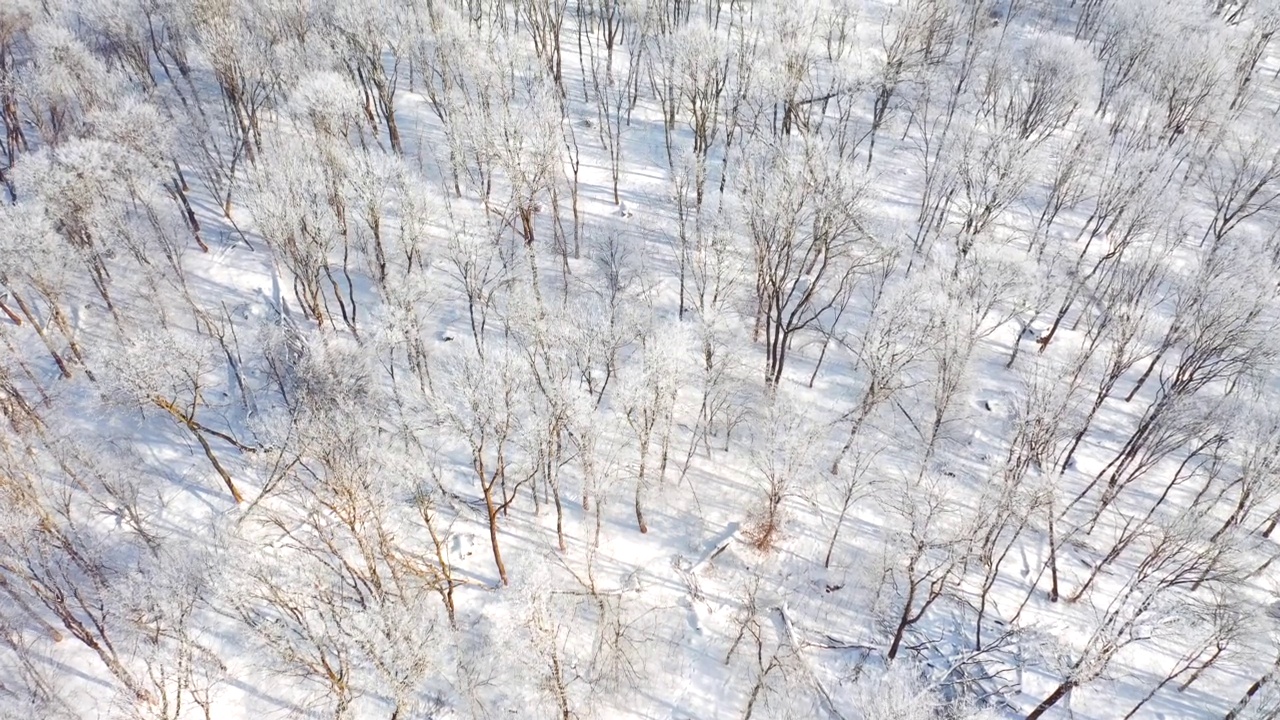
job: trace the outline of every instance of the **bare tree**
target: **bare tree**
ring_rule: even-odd
[[[868,146],[868,167],[872,161],[877,136],[887,119],[896,97],[903,85],[917,80],[917,75],[926,69],[942,63],[952,51],[957,38],[952,5],[944,0],[912,0],[894,6],[881,29],[883,60],[877,76]]]
[[[885,620],[891,638],[885,653],[886,660],[892,662],[898,657],[909,630],[923,619],[927,611],[953,587],[963,563],[963,544],[956,518],[957,508],[947,501],[939,479],[930,474],[898,483],[896,488],[888,488],[880,499],[888,516],[895,519],[889,523],[890,540],[886,547],[886,560],[891,563],[885,581],[892,595],[889,600],[891,609]]]
[[[747,230],[753,241],[757,303],[756,332],[764,331],[766,385],[775,386],[780,382],[794,335],[811,327],[846,298],[857,281],[859,273],[878,259],[879,250],[860,224],[861,191],[848,164],[827,158],[821,145],[800,139],[761,149],[760,155],[746,162],[743,186]]]
[[[753,438],[752,464],[758,476],[763,493],[759,509],[754,512],[747,536],[758,550],[767,551],[773,548],[783,532],[784,516],[784,502],[798,490],[797,486],[814,465],[812,446],[815,434],[814,429],[797,406],[783,399],[774,396],[762,414],[759,429]]]
[[[1217,245],[1238,226],[1272,207],[1280,195],[1280,154],[1266,132],[1248,130],[1234,123],[1224,131],[1226,135],[1221,142],[1214,145],[1213,152],[1205,166],[1203,182],[1212,197],[1213,218],[1205,230],[1202,241]]]
[[[335,3],[326,9],[325,30],[335,36],[333,44],[339,53],[341,68],[361,91],[365,116],[376,135],[379,122],[385,127],[391,150],[402,155],[404,150],[395,108],[396,93],[399,85],[401,66],[405,63],[410,36],[405,9],[371,8]]]
[[[112,373],[110,380],[122,400],[130,401],[142,407],[151,406],[163,411],[171,420],[187,430],[195,438],[208,461],[225,485],[236,503],[243,503],[244,497],[232,476],[213,449],[210,438],[231,446],[242,452],[253,452],[254,448],[238,440],[228,432],[213,428],[201,421],[201,409],[210,407],[210,390],[217,396],[216,388],[211,378],[220,367],[217,353],[210,340],[201,338],[179,340],[171,336],[152,333],[139,336],[131,347],[110,362]],[[169,363],[157,364],[155,359],[158,353],[169,354]]]
[[[1133,568],[1120,589],[1100,610],[1095,627],[1075,645],[1074,660],[1069,660],[1062,681],[1027,716],[1028,720],[1036,720],[1050,710],[1072,690],[1095,680],[1102,675],[1125,647],[1146,640],[1149,625],[1170,611],[1175,594],[1202,574],[1214,575],[1219,582],[1230,582],[1228,554],[1223,547],[1205,544],[1195,531],[1195,518],[1153,531],[1136,549]]]
[[[930,287],[920,282],[910,280],[901,285],[884,288],[873,296],[868,320],[856,348],[856,368],[862,376],[863,388],[855,406],[841,419],[850,421],[849,438],[832,464],[832,473],[836,472],[845,455],[852,449],[866,422],[876,410],[893,400],[903,390],[916,382],[909,370],[926,357],[935,318],[916,311]]]
[[[643,509],[643,499],[650,483],[651,461],[655,443],[659,452],[658,463],[658,476],[661,483],[667,464],[667,442],[658,434],[668,432],[680,381],[681,349],[669,347],[658,349],[655,336],[647,339],[631,372],[623,376],[621,386],[618,391],[623,413],[634,435],[638,454],[635,478],[634,510],[639,532],[648,533],[648,526]]]
[[[508,584],[508,573],[502,558],[499,540],[499,514],[507,500],[507,472],[512,462],[511,453],[521,430],[527,395],[527,379],[523,364],[507,349],[494,348],[482,356],[467,355],[445,367],[449,376],[441,382],[451,390],[440,402],[438,412],[447,425],[468,447],[472,469],[482,494],[495,566],[502,584]]]

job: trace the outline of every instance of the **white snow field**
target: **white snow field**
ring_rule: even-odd
[[[1280,134],[1280,1],[1258,0],[0,0],[0,718],[170,720],[505,718],[715,720],[1254,719],[1280,717]]]

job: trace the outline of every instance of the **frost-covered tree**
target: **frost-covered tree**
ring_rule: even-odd
[[[762,146],[745,163],[743,174],[744,229],[751,239],[755,274],[756,305],[755,334],[762,334],[765,347],[765,384],[776,387],[781,380],[795,335],[815,326],[822,316],[846,302],[863,272],[879,259],[882,250],[862,225],[862,188],[850,163],[831,157],[821,143],[802,138]]]
[[[516,478],[507,477],[513,461],[512,454],[524,425],[529,392],[528,368],[510,350],[503,348],[490,351],[483,356],[466,355],[455,359],[444,368],[449,375],[440,382],[450,390],[439,396],[437,412],[450,432],[454,433],[467,449],[470,467],[482,496],[494,562],[502,585],[508,584],[508,573],[502,558],[499,537],[499,513],[504,512],[516,491]]]

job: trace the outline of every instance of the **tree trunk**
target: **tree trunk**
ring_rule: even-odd
[[[498,522],[497,515],[498,509],[493,502],[492,489],[493,481],[485,482],[482,477],[482,486],[484,498],[486,505],[488,525],[495,564],[499,574],[502,585],[505,586],[509,584],[507,573],[501,554],[498,537]]]
[[[1268,672],[1255,681],[1246,691],[1244,695],[1230,711],[1225,715],[1224,720],[1235,720],[1244,711],[1251,700],[1261,689],[1274,680],[1277,671],[1280,671],[1280,658],[1277,658],[1276,662]]]
[[[892,662],[896,657],[898,653],[907,628],[911,625],[910,616],[916,590],[916,584],[912,582],[906,598],[905,598],[902,610],[894,636],[886,655],[887,662]]]
[[[647,524],[644,517],[641,497],[642,483],[637,480],[635,496],[635,513],[639,529],[642,534],[647,534],[648,530]]]
[[[1069,680],[1062,683],[1034,709],[1026,716],[1025,720],[1036,720],[1055,705],[1075,687],[1075,682]]]

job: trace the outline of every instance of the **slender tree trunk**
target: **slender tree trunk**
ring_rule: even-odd
[[[1055,531],[1054,514],[1051,507],[1048,514],[1049,546],[1049,557],[1048,562],[1050,570],[1051,584],[1049,599],[1052,602],[1058,602],[1060,595],[1057,559],[1057,540]]]
[[[906,630],[911,624],[911,612],[917,588],[915,583],[911,581],[902,609],[894,636],[886,654],[886,662],[892,662],[898,654]]]
[[[0,299],[0,312],[3,312],[15,325],[22,326],[23,322],[22,318],[16,314]]]
[[[1254,696],[1264,687],[1274,681],[1277,672],[1280,671],[1280,658],[1277,659],[1274,665],[1262,676],[1251,685],[1246,691],[1244,695],[1230,711],[1225,715],[1224,720],[1235,720],[1246,708]]]
[[[647,534],[648,528],[643,512],[642,501],[642,491],[644,483],[643,477],[644,471],[644,462],[642,459],[641,464],[641,471],[636,483],[634,509],[639,530],[643,534]]]
[[[50,339],[44,329],[36,319],[30,307],[21,296],[13,293],[14,298],[20,309],[30,322],[33,328],[50,354],[64,379],[69,379],[73,376],[66,363],[54,347]]]
[[[1026,716],[1025,720],[1036,720],[1060,701],[1075,687],[1075,682],[1069,680],[1062,683],[1034,709]]]
[[[493,481],[486,482],[482,476],[481,483],[486,506],[488,525],[494,561],[499,574],[502,585],[505,586],[509,584],[507,573],[501,554],[498,536],[498,509],[493,500]]]

